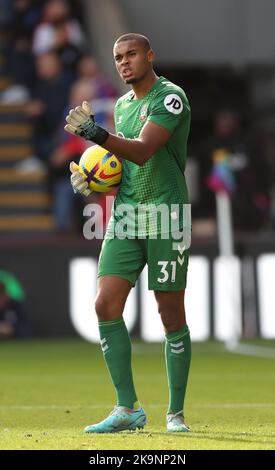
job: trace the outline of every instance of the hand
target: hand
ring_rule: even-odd
[[[69,114],[66,118],[67,125],[63,128],[68,132],[74,135],[79,136],[92,141],[101,146],[107,139],[109,135],[108,131],[107,131],[99,126],[97,124],[92,113],[92,109],[90,105],[87,101],[83,101],[82,105],[70,110]]]
[[[74,192],[82,195],[87,197],[88,196],[93,192],[89,189],[87,181],[85,181],[85,177],[81,174],[79,170],[79,166],[74,162],[70,162],[70,170],[72,174],[71,177],[71,182]]]
[[[91,106],[87,101],[83,101],[82,106],[78,106],[75,108],[70,110],[69,114],[66,118],[66,122],[69,123],[63,128],[68,132],[74,135],[80,136],[89,139],[93,134],[93,129],[95,126],[94,118],[93,118]]]

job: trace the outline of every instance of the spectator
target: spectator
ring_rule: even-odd
[[[19,36],[26,36],[31,39],[34,30],[41,17],[42,9],[45,0],[14,0],[12,3],[13,18],[12,23],[12,30],[15,38]]]
[[[265,130],[260,130],[254,134],[256,134],[257,154],[259,157],[259,165],[265,164],[267,166],[267,170],[268,176],[263,182],[269,190],[270,200],[270,211],[269,215],[270,221],[270,228],[274,230],[275,228],[275,135],[273,130],[271,131],[267,129]]]
[[[98,63],[91,55],[85,55],[79,60],[78,69],[78,78],[89,82],[91,87],[90,98],[93,102],[93,110],[96,115],[98,124],[106,128],[112,133],[114,129],[113,112],[117,95],[117,91],[111,81],[106,78],[101,71]]]
[[[64,67],[73,71],[75,70],[79,55],[85,50],[85,40],[80,26],[78,22],[70,16],[70,11],[69,6],[65,0],[50,0],[44,6],[41,23],[35,28],[33,39],[33,52],[36,56],[49,51],[55,51],[59,56]]]
[[[234,183],[234,192],[232,198],[233,217],[235,229],[244,230],[256,230],[264,227],[268,214],[268,189],[266,185],[266,168],[263,161],[259,164],[250,142],[245,137],[240,124],[240,118],[238,114],[231,110],[224,109],[219,111],[214,118],[214,128],[212,136],[205,142],[200,157],[201,182],[202,192],[201,202],[200,206],[202,215],[206,216],[215,217],[215,201],[213,193],[210,191],[207,184],[212,167],[214,158],[218,151],[225,152],[228,163],[231,170]]]
[[[95,95],[93,98],[101,99],[102,98],[117,98],[117,91],[112,83],[108,80],[104,76],[101,71],[98,63],[92,56],[88,55],[84,55],[79,61],[77,69],[79,79],[89,80],[94,89]]]
[[[0,24],[1,28],[11,27],[10,26],[13,21],[13,12],[12,5],[10,1],[11,0],[0,0]]]
[[[78,161],[84,151],[87,147],[87,143],[82,139],[65,132],[61,125],[57,146],[51,156],[50,161],[51,175],[53,198],[53,211],[55,219],[56,227],[59,232],[69,232],[76,228],[80,230],[80,220],[79,216],[81,212],[78,205],[82,205],[82,199],[79,195],[78,199],[74,194],[71,187],[70,180],[69,162],[75,159]],[[69,107],[74,107],[80,102],[91,99],[92,88],[89,82],[84,80],[78,80],[72,87],[70,95],[70,103]]]
[[[55,144],[56,132],[60,125],[64,116],[64,110],[68,104],[68,99],[73,77],[63,70],[62,65],[56,53],[52,52],[47,52],[36,57],[36,71],[38,79],[33,94],[33,99],[26,105],[25,110],[28,117],[33,121],[34,129],[33,143],[39,158],[45,162],[47,161],[49,156],[53,151]]]
[[[11,297],[7,291],[6,287],[4,282],[0,282],[0,339],[9,339],[23,337],[28,337],[30,334],[30,329],[26,318],[24,305],[22,301],[16,300]]]
[[[10,73],[15,83],[23,86],[27,88],[29,94],[33,88],[35,84],[35,68],[34,59],[31,50],[31,41],[27,34],[23,34],[15,38],[13,45],[10,55],[9,62]]]
[[[2,270],[0,270],[0,283],[4,283],[5,286],[9,296],[13,298],[15,300],[24,302],[26,297],[25,294],[24,290],[22,286],[15,276],[9,272]]]

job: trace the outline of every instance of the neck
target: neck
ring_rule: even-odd
[[[133,84],[132,88],[135,94],[135,98],[137,99],[142,98],[147,95],[153,86],[159,78],[155,73],[153,70],[152,73],[144,78],[141,82],[134,84]]]

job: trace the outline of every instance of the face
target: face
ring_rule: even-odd
[[[51,53],[44,53],[39,56],[36,60],[36,66],[37,74],[40,79],[44,79],[49,80],[56,78],[60,72],[61,68],[60,62],[58,57]]]
[[[238,128],[239,122],[238,123],[238,118],[234,113],[226,112],[228,111],[223,111],[218,113],[215,120],[215,129],[218,134],[222,136],[227,137],[235,133]]]
[[[114,57],[116,65],[117,70],[123,81],[128,84],[134,84],[139,82],[145,78],[148,73],[152,70],[153,56],[153,52],[151,49],[147,51],[143,44],[135,40],[131,40],[127,41],[123,41],[115,44],[114,49]]]
[[[46,3],[44,9],[43,15],[46,20],[50,22],[54,22],[59,21],[65,19],[68,15],[68,8],[66,3],[62,0],[50,0],[52,1]]]
[[[78,71],[81,76],[81,77],[88,78],[93,78],[98,76],[100,72],[98,64],[93,58],[89,57],[84,57],[79,61],[78,66]]]

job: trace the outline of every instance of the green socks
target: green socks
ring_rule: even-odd
[[[133,408],[137,407],[137,396],[134,388],[131,364],[131,343],[127,329],[122,317],[121,319],[112,321],[99,321],[99,328],[101,345],[107,367],[116,390],[117,398],[117,405]],[[183,407],[188,377],[191,355],[191,346],[189,330],[187,325],[178,331],[166,334],[166,342],[165,349],[166,365],[169,388],[169,407],[168,412],[176,413],[183,411]]]
[[[131,343],[127,329],[123,319],[124,318],[112,321],[99,321],[99,329],[102,349],[105,361],[113,383],[116,389],[117,399],[117,405],[123,406],[134,409],[137,398],[133,382],[131,363]]]
[[[187,384],[189,369],[191,358],[191,344],[189,330],[187,324],[183,328],[175,332],[169,333],[166,334],[165,354],[169,391],[169,404],[168,413],[177,413],[181,411],[183,412],[184,401]]]

